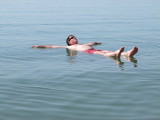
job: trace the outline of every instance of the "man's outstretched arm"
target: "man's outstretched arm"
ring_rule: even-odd
[[[49,45],[35,45],[31,47],[34,48],[66,48],[66,46],[61,46]]]
[[[99,45],[103,43],[100,42],[93,42],[84,44],[85,45],[93,46],[94,45]]]

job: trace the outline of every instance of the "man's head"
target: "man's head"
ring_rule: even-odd
[[[66,41],[67,45],[69,46],[73,45],[78,44],[78,42],[77,38],[73,35],[69,35]]]

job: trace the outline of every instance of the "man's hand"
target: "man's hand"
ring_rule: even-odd
[[[103,43],[100,42],[94,42],[95,45],[99,45]]]

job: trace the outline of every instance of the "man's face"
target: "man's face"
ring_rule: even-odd
[[[76,37],[71,37],[69,43],[71,45],[79,44],[78,43],[78,39],[77,41]]]

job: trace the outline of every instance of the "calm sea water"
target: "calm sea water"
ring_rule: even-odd
[[[160,54],[160,0],[57,0],[1,0],[0,3],[0,89],[0,119],[3,120],[160,120]],[[84,43],[96,41],[102,42],[104,44],[95,47],[96,49],[111,50],[116,50],[125,45],[126,51],[138,45],[140,51],[130,60],[123,58],[119,61],[114,60],[104,56],[81,53],[76,53],[62,49],[32,49],[31,45],[42,45],[46,44],[57,45],[66,45],[65,40],[71,34],[76,35],[80,43]]]

